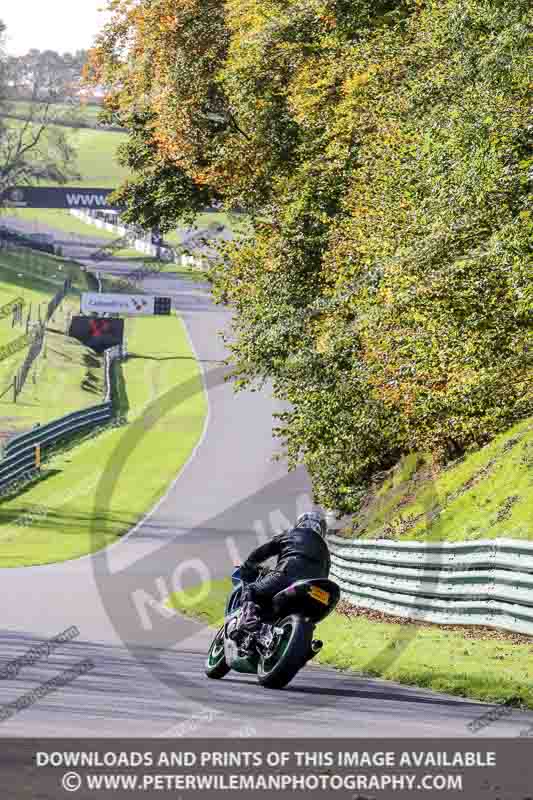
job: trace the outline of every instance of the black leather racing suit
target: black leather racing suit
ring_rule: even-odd
[[[242,600],[247,605],[243,610],[241,630],[250,633],[257,631],[260,624],[260,611],[268,607],[273,596],[298,580],[318,578],[328,578],[331,564],[329,550],[327,544],[321,536],[310,528],[298,527],[279,534],[253,551],[240,569],[245,582],[248,575],[255,573],[260,564],[271,557],[278,556],[274,570],[245,587]]]

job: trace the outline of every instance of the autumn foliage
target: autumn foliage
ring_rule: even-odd
[[[410,450],[429,451],[443,461],[481,444],[532,411],[531,346],[532,275],[530,253],[528,77],[528,3],[524,0],[352,0],[114,0],[114,16],[93,54],[92,77],[109,85],[108,108],[133,130],[125,161],[137,171],[123,194],[134,218],[170,226],[215,198],[253,214],[253,233],[228,250],[212,277],[215,291],[235,308],[235,339],[230,348],[240,382],[269,379],[292,408],[279,422],[291,461],[308,463],[319,502],[346,510],[355,510],[371,477]]]

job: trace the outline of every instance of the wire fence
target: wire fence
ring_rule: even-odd
[[[45,327],[41,325],[36,327],[30,346],[22,365],[19,370],[15,375],[13,380],[14,398],[15,403],[18,397],[22,391],[26,382],[29,373],[34,363],[42,352],[45,336]]]
[[[20,368],[14,376],[12,385],[13,389],[14,401],[15,403],[23,389],[29,374],[35,362],[42,352],[45,339],[46,330],[46,326],[72,287],[71,279],[67,278],[62,287],[50,301],[46,310],[44,320],[35,324],[32,331],[26,334],[26,338],[29,338],[30,347]],[[28,316],[27,327],[30,323],[30,316]]]
[[[64,282],[62,289],[60,289],[52,299],[48,305],[46,314],[45,323],[48,323],[51,318],[59,306],[72,288],[72,280],[68,277]]]

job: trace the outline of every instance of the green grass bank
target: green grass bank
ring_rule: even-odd
[[[520,422],[485,446],[438,471],[433,468],[429,459],[415,453],[404,459],[380,481],[368,495],[361,511],[344,531],[345,535],[372,539],[381,538],[426,541],[462,541],[502,537],[532,540],[533,533],[533,417]]]

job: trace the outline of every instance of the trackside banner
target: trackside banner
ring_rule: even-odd
[[[98,353],[102,353],[106,350],[114,347],[123,345],[124,337],[124,319],[95,317],[73,316],[69,328],[69,336],[76,339],[86,346]]]
[[[407,800],[437,798],[460,798],[464,800],[523,800],[531,799],[531,742],[522,738],[496,739],[328,739],[280,740],[248,738],[178,739],[86,739],[59,740],[44,738],[39,740],[3,739],[0,755],[3,795],[11,800],[20,797],[56,800],[70,796],[82,798],[172,798],[184,800],[205,800],[269,798],[317,798],[347,800]]]
[[[43,208],[101,210],[118,210],[117,206],[110,203],[108,198],[114,190],[103,188],[82,188],[36,187],[28,187],[23,186],[8,188],[0,197],[0,205],[5,207],[26,208]]]
[[[105,293],[82,293],[81,308],[82,313],[87,315],[109,313],[132,316],[142,316],[144,315],[153,316],[155,312],[155,296]]]

